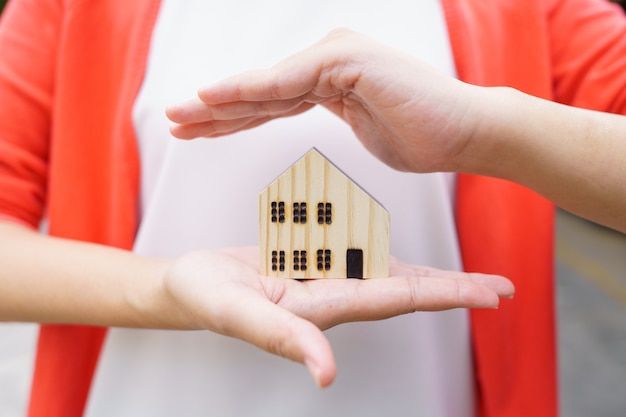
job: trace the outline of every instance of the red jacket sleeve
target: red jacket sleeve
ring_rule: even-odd
[[[0,21],[0,215],[5,219],[10,219],[36,226],[44,213],[48,163],[51,112],[53,107],[52,96],[56,49],[59,27],[60,7],[56,1],[40,2],[25,0],[9,2]]]
[[[574,106],[615,113],[626,113],[626,18],[622,9],[618,6],[605,0],[578,0],[556,1],[552,0],[549,8],[548,22],[554,79],[554,93],[556,101]]]

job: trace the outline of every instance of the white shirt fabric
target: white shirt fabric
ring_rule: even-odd
[[[344,122],[321,107],[294,118],[283,119],[219,140],[178,141],[170,137],[164,107],[194,97],[199,87],[244,70],[267,67],[317,41],[333,28],[348,27],[407,51],[453,75],[455,71],[440,3],[435,0],[389,0],[382,2],[371,0],[249,1],[165,0],[154,32],[146,77],[134,111],[142,163],[141,224],[134,251],[147,255],[172,257],[197,249],[258,244],[258,195],[267,185],[308,150],[314,146],[388,209],[391,216],[391,254],[405,261],[449,269],[461,268],[453,216],[453,177],[441,174],[420,175],[395,172],[367,153]],[[318,390],[303,366],[275,357],[243,342],[207,332],[185,332],[115,329],[110,330],[95,379],[87,411],[87,416],[361,416],[473,417],[474,396],[467,311],[456,310],[442,313],[418,313],[373,323],[344,324],[326,332],[335,351],[339,376],[329,389]]]
[[[38,331],[38,325],[29,323],[18,323],[0,322],[0,417],[16,417],[26,415],[28,395],[30,391]]]

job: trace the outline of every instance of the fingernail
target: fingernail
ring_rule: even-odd
[[[316,384],[319,388],[322,388],[321,383],[321,371],[319,367],[311,360],[310,359],[306,359],[305,358],[304,363],[314,380]]]

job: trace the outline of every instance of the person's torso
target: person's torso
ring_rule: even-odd
[[[437,0],[376,2],[372,1],[231,2],[226,5],[198,0],[180,2],[165,0],[155,29],[146,78],[133,112],[142,160],[141,225],[135,247],[137,253],[156,256],[175,256],[196,249],[258,244],[258,194],[274,179],[313,146],[317,148],[388,209],[391,216],[391,254],[407,262],[458,270],[460,266],[453,216],[454,177],[443,174],[418,175],[395,172],[367,153],[344,122],[321,107],[295,118],[277,120],[262,127],[217,140],[178,141],[170,137],[163,109],[169,104],[191,98],[201,86],[245,70],[269,66],[320,39],[334,27],[348,27],[417,56],[447,72],[455,72],[441,8]],[[461,417],[473,415],[473,385],[468,324],[465,310],[440,313],[420,313],[375,323],[346,324],[327,331],[338,361],[338,378],[332,387],[320,392],[300,365],[272,356],[242,342],[206,332],[180,332],[110,329],[91,395],[86,415],[164,415],[274,416],[413,415]]]

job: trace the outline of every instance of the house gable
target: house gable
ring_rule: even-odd
[[[389,214],[380,204],[319,152],[314,147],[270,184],[259,196],[260,253],[260,271],[262,275],[290,278],[368,278],[387,277],[389,268]]]

